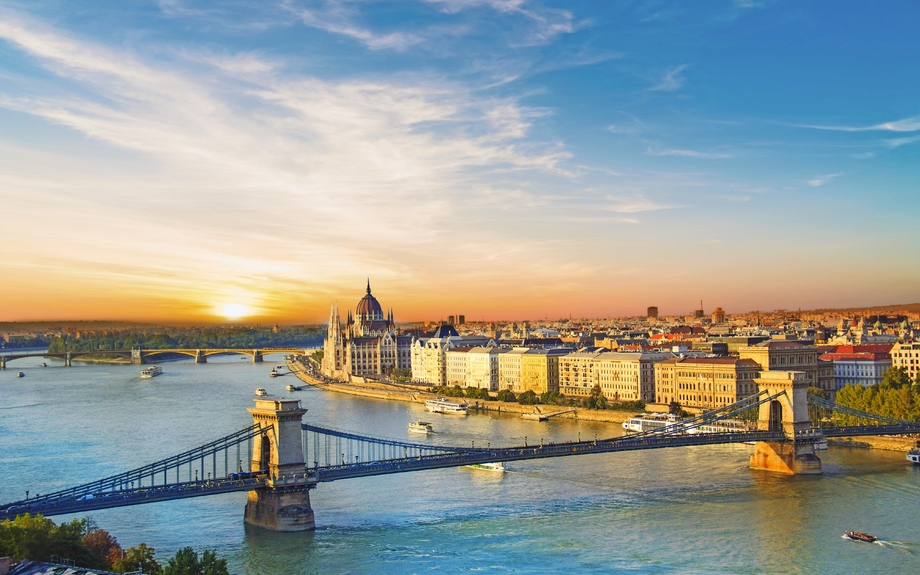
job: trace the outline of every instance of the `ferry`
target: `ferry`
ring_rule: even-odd
[[[920,441],[918,441],[918,445],[910,449],[906,457],[907,460],[911,462],[915,465],[920,465]]]
[[[672,414],[658,413],[644,413],[638,416],[632,417],[622,424],[623,428],[628,432],[636,432],[638,433],[658,430],[668,426],[677,425],[672,432],[677,433],[683,433],[683,426],[679,426],[682,419]]]
[[[269,372],[270,377],[276,377],[280,375],[276,369],[274,368]]]
[[[259,397],[264,397],[268,395],[266,390],[265,389],[260,387],[255,390],[255,395]]]
[[[687,433],[693,435],[697,434],[718,433],[741,433],[749,431],[748,423],[742,420],[729,419],[703,424],[696,427],[688,429]]]
[[[873,535],[860,532],[852,531],[845,531],[844,537],[854,541],[858,541],[867,542],[871,543],[876,541],[877,537]]]
[[[286,390],[290,392],[293,391],[299,391],[303,389],[303,386],[296,386],[292,384],[290,384],[286,386]]]
[[[503,473],[507,470],[504,467],[502,462],[496,462],[492,463],[473,464],[461,466],[469,469]]]
[[[429,412],[444,414],[467,415],[469,406],[466,402],[460,401],[453,401],[442,397],[440,398],[427,400],[425,404],[426,408]]]
[[[148,368],[143,369],[140,375],[141,378],[152,378],[162,374],[163,373],[162,369],[158,366],[153,366]]]
[[[817,441],[814,443],[814,449],[817,450],[827,450],[829,445],[827,440],[826,439],[822,439]]]
[[[426,435],[433,432],[433,427],[430,423],[422,421],[417,421],[409,423],[408,428],[408,432],[422,435]]]

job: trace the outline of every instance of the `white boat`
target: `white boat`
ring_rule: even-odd
[[[25,377],[25,373],[21,371],[17,374],[18,379],[19,378],[21,378]]]
[[[496,462],[492,463],[473,464],[464,466],[463,467],[476,470],[504,473],[506,470],[504,467],[502,462]]]
[[[920,465],[920,444],[918,446],[911,448],[907,454],[906,459],[911,462],[915,465]]]
[[[687,433],[691,435],[713,433],[741,433],[750,431],[748,422],[742,420],[732,419],[717,421],[700,425],[698,427],[688,428]]]
[[[427,422],[421,421],[418,421],[409,423],[408,428],[408,432],[422,435],[426,435],[433,432],[433,428],[431,424]]]
[[[265,389],[260,387],[255,390],[255,395],[260,397],[264,397],[268,395],[266,390]]]
[[[277,377],[279,374],[274,367],[269,373],[270,377]]]
[[[303,389],[303,387],[301,386],[296,386],[292,384],[290,384],[286,386],[286,390],[290,392],[293,391],[299,391]]]
[[[427,410],[434,413],[462,415],[467,415],[469,406],[466,402],[460,401],[453,401],[442,397],[440,398],[427,400],[425,404]]]
[[[814,449],[817,450],[827,450],[828,448],[828,442],[825,438],[821,440],[817,441],[814,444]]]
[[[622,424],[623,428],[628,432],[635,432],[639,433],[657,430],[670,426],[676,426],[673,431],[675,433],[683,433],[684,429],[680,424],[682,419],[672,414],[660,413],[644,413],[638,416],[632,417]]]
[[[158,366],[153,366],[148,368],[143,369],[140,375],[141,378],[152,378],[157,376],[163,373],[162,369]]]

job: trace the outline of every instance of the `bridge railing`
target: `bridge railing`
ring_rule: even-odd
[[[447,453],[464,453],[478,450],[474,447],[466,448],[415,443],[391,439],[373,437],[306,424],[302,424],[304,460],[316,468],[333,467],[354,462],[361,462],[402,459],[436,455]]]
[[[42,505],[56,501],[77,500],[87,501],[115,493],[205,481],[205,477],[211,480],[230,477],[233,473],[240,473],[242,457],[248,458],[251,451],[251,439],[263,432],[258,425],[252,425],[206,444],[165,459],[122,473],[74,487],[32,497],[0,506],[0,513],[11,506],[23,506]],[[236,456],[231,465],[229,454],[235,448]],[[187,471],[187,481],[183,482],[181,471]],[[223,455],[223,465],[218,465],[219,455]],[[175,481],[170,482],[170,476],[175,472]],[[243,443],[247,444],[246,451],[241,452]],[[223,476],[218,474],[222,466]]]

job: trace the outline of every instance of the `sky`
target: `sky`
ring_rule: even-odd
[[[729,313],[920,302],[920,34],[920,2],[705,0],[694,1],[390,0],[177,0],[139,1],[0,0],[0,320],[117,319],[170,322],[236,321],[298,323],[326,321],[333,301],[343,310],[356,306],[370,277],[374,295],[402,321],[434,320],[460,313],[473,320],[633,316],[656,304],[663,316],[722,306]]]

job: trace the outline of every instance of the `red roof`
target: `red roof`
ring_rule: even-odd
[[[883,353],[864,352],[860,353],[826,353],[821,356],[820,359],[826,361],[850,360],[865,361],[874,361],[891,360],[891,357],[889,353]],[[840,346],[843,347],[851,347],[849,346]]]

